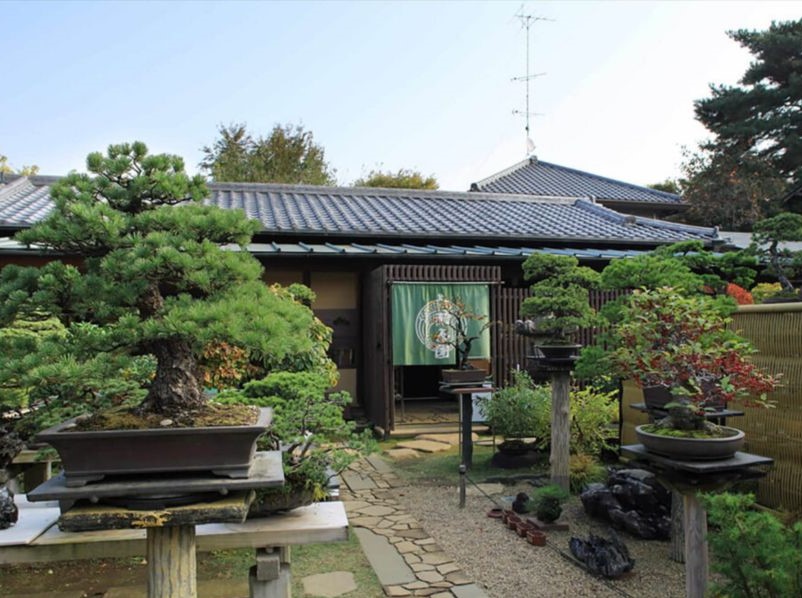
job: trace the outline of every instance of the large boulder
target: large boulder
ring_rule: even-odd
[[[612,522],[616,528],[625,530],[635,536],[644,539],[669,539],[671,524],[670,518],[671,504],[671,495],[656,479],[653,473],[637,469],[625,469],[611,472],[606,484],[590,484],[580,496],[586,512],[591,516]]]

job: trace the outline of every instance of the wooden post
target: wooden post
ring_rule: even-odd
[[[175,526],[147,528],[146,551],[147,549],[148,598],[195,598],[197,594],[196,579],[195,525],[180,525]]]
[[[683,494],[685,546],[686,598],[705,598],[708,578],[708,563],[707,526],[706,513],[695,493]]]
[[[683,505],[684,499],[682,494],[676,490],[672,490],[671,495],[671,536],[670,559],[675,562],[681,563],[685,563],[685,551],[684,528],[683,524],[684,516],[684,510]]]
[[[551,449],[550,460],[551,482],[568,491],[569,487],[570,421],[569,398],[570,370],[552,372],[552,401],[551,424]]]

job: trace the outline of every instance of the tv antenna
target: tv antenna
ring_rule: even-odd
[[[529,14],[525,14],[523,4],[515,17],[519,19],[522,27],[526,30],[526,75],[512,78],[512,82],[525,82],[526,95],[525,96],[525,111],[513,110],[512,114],[525,117],[526,145],[526,155],[533,153],[535,149],[535,145],[530,135],[530,117],[535,116],[540,116],[543,114],[530,111],[530,81],[538,77],[545,75],[547,73],[530,73],[530,29],[533,23],[540,21],[552,21],[554,20]]]

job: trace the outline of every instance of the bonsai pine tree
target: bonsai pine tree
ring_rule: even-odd
[[[578,260],[572,256],[532,253],[523,264],[524,278],[533,282],[531,289],[534,295],[522,301],[521,314],[525,317],[532,319],[532,325],[523,327],[520,331],[526,335],[535,337],[536,343],[569,344],[579,328],[593,325],[597,322],[595,312],[589,303],[589,290],[597,287],[599,283],[599,274],[590,268],[578,266]]]
[[[65,258],[38,269],[8,265],[0,276],[0,326],[38,312],[59,319],[67,331],[57,343],[43,341],[27,365],[39,378],[31,381],[66,400],[90,403],[100,396],[117,404],[139,399],[138,413],[154,412],[178,419],[190,417],[204,402],[201,358],[209,344],[223,343],[239,349],[265,369],[303,370],[332,367],[325,355],[329,332],[291,292],[262,283],[262,265],[244,249],[258,226],[241,212],[201,204],[209,192],[201,176],[187,176],[182,158],[170,155],[150,155],[142,142],[109,146],[107,154],[91,153],[86,161],[89,174],[71,174],[51,187],[54,209],[46,219],[16,236],[19,241],[36,245]]]

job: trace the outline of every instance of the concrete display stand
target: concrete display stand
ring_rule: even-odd
[[[283,486],[284,480],[280,452],[256,454],[246,479],[234,479],[202,474],[162,477],[136,477],[120,480],[108,479],[78,487],[70,487],[66,478],[62,475],[50,479],[28,494],[28,500],[60,500],[62,513],[58,525],[62,531],[80,532],[123,529],[146,529],[147,584],[149,598],[195,598],[197,594],[196,571],[196,525],[215,523],[243,523],[254,495],[251,489]],[[167,506],[174,495],[199,495],[195,502],[178,506]],[[129,506],[124,502],[151,502],[150,506]],[[255,587],[260,588],[270,581],[257,578]],[[113,500],[113,505],[97,504],[102,500]],[[258,596],[284,596],[275,593]]]

